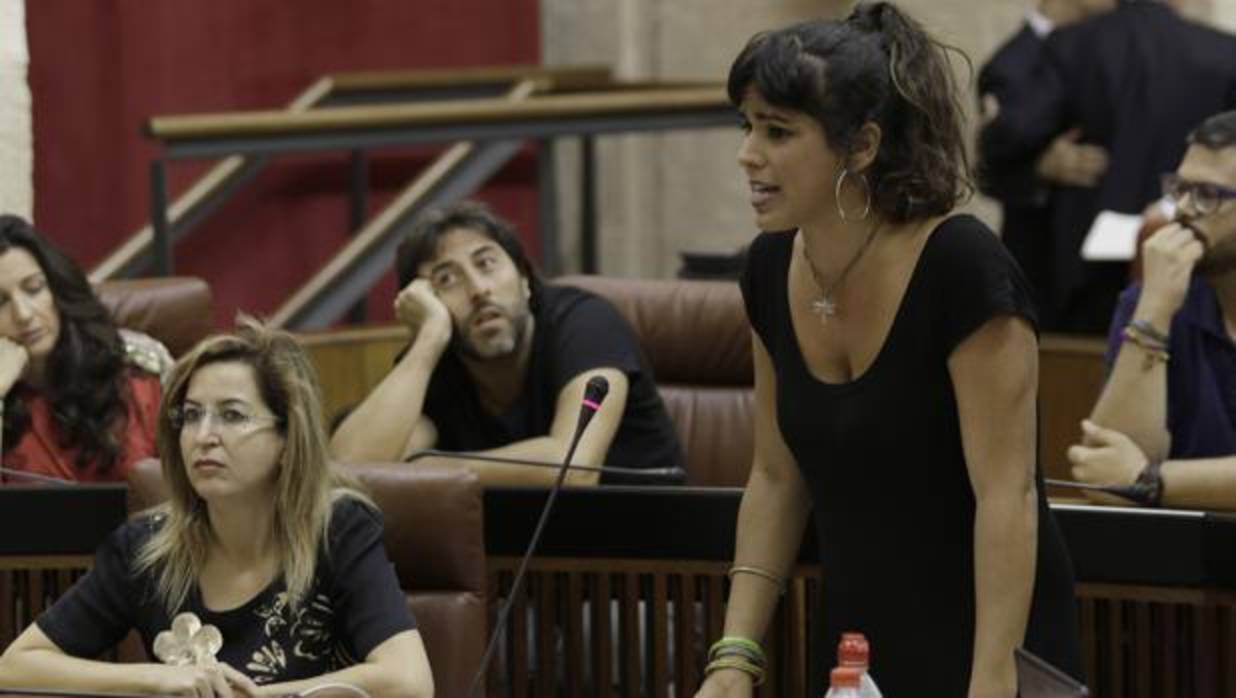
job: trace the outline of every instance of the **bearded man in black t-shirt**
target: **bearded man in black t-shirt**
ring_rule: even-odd
[[[337,429],[330,444],[337,458],[354,462],[404,459],[419,450],[433,448],[548,462],[561,462],[573,436],[586,383],[595,375],[609,380],[610,392],[583,435],[572,460],[573,464],[627,468],[682,468],[684,460],[679,441],[632,330],[609,302],[580,289],[542,284],[511,227],[479,203],[467,202],[425,216],[400,246],[396,263],[401,290],[394,303],[397,317],[411,330],[411,341],[390,372]],[[556,476],[555,469],[457,458],[439,459],[473,468],[485,484],[551,484]],[[592,471],[570,471],[568,484],[588,484],[615,479]]]

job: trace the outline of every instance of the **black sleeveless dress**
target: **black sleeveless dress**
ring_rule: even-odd
[[[993,233],[973,216],[957,215],[939,224],[925,244],[883,347],[867,371],[848,383],[823,383],[810,375],[790,320],[787,284],[794,232],[761,234],[752,245],[742,287],[750,322],[769,352],[775,369],[779,426],[811,493],[823,569],[822,655],[810,659],[826,671],[834,664],[839,633],[852,630],[864,632],[871,643],[871,674],[887,698],[965,696],[970,674],[975,626],[974,549],[975,497],[967,475],[956,401],[946,360],[961,341],[994,316],[1017,315],[1035,323],[1029,288],[1022,274]],[[1025,648],[1078,677],[1081,667],[1071,565],[1058,528],[1048,510],[1040,475],[1037,570]]]

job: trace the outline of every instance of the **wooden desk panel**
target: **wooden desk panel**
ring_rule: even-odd
[[[683,695],[697,683],[708,644],[720,634],[740,490],[735,489],[606,487],[564,490],[527,584],[513,612],[503,660],[494,667],[492,695],[670,695]],[[1085,665],[1094,695],[1167,697],[1236,696],[1236,570],[1236,516],[1228,514],[1134,510],[1061,504],[1053,506],[1079,571],[1077,593]],[[800,696],[809,693],[812,673],[828,669],[835,648],[814,647],[806,619],[818,616],[818,571],[814,541],[806,540],[791,585],[766,641],[773,668],[763,696]],[[77,542],[55,555],[38,555],[25,549],[0,556],[0,642],[6,644],[91,563],[89,551],[108,530],[77,528]],[[543,489],[492,488],[485,495],[490,599],[504,598],[545,496]],[[80,497],[80,488],[41,489],[41,497]],[[44,501],[40,509],[72,515],[72,508]],[[112,528],[123,520],[123,512],[112,512]]]
[[[548,696],[583,686],[565,695],[666,695],[693,687],[710,643],[719,636],[740,491],[720,488],[608,488],[564,490],[541,544],[507,638],[509,664],[496,666],[490,680],[496,695]],[[1054,507],[1078,571],[1077,595],[1084,664],[1093,695],[1165,697],[1236,696],[1236,568],[1236,516],[1196,512],[1148,511],[1071,504]],[[800,696],[810,692],[812,673],[830,669],[835,648],[813,646],[806,619],[817,616],[819,570],[809,526],[793,581],[765,642],[774,671],[761,696]],[[486,492],[487,549],[490,555],[490,598],[506,597],[516,564],[536,520],[545,492],[532,489],[492,488]],[[570,624],[595,615],[595,605],[609,594],[614,627],[580,638]],[[579,680],[571,667],[576,660],[617,677],[610,682]],[[583,643],[573,654],[555,651]],[[636,660],[640,671],[629,675]]]
[[[297,336],[318,371],[323,393],[323,411],[327,420],[334,419],[343,409],[354,406],[363,400],[391,369],[395,356],[408,343],[408,331],[401,324],[370,328],[316,333],[302,333]]]
[[[1085,338],[1045,335],[1040,342],[1039,391],[1040,461],[1045,477],[1072,480],[1067,454],[1067,448],[1080,440],[1080,421],[1089,415],[1100,394],[1105,376],[1103,357],[1105,345],[1101,338]]]

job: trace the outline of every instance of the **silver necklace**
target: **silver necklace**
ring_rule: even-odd
[[[859,249],[832,283],[826,286],[821,282],[818,272],[808,251],[808,246],[804,236],[802,243],[802,253],[816,285],[821,291],[821,295],[811,301],[811,311],[815,314],[824,322],[838,314],[838,305],[835,299],[835,294],[840,288],[849,274],[863,256],[873,240],[878,230],[879,225],[873,225],[870,232]]]

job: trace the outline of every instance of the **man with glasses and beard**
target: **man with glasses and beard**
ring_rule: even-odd
[[[608,301],[576,288],[541,283],[510,225],[479,203],[466,202],[422,217],[397,252],[396,267],[401,289],[394,302],[397,317],[410,329],[411,342],[379,385],[342,421],[331,440],[335,456],[351,462],[399,460],[429,448],[552,463],[562,462],[576,427],[585,386],[594,375],[608,379],[609,393],[581,439],[572,462],[580,465],[681,470],[684,460],[676,434],[632,330]],[[473,468],[485,484],[551,484],[557,469],[482,461],[464,456],[439,459]],[[590,484],[615,481],[594,471],[570,471],[568,484]]]
[[[1121,296],[1110,330],[1107,383],[1089,420],[1084,421],[1082,443],[1069,449],[1075,478],[1095,484],[1133,485],[1133,495],[1140,505],[1236,510],[1236,221],[1236,110],[1209,117],[1188,139],[1189,146],[1176,173],[1164,176],[1164,193],[1177,203],[1177,219],[1157,231],[1142,245],[1143,281],[1128,288]]]
[[[1207,116],[1236,108],[1236,37],[1186,18],[1177,9],[1183,0],[1118,0],[1110,10],[1050,33],[1034,56],[1037,60],[1020,69],[1033,78],[1007,81],[994,90],[987,79],[979,84],[984,93],[996,96],[999,107],[979,131],[978,150],[987,189],[1006,203],[1034,201],[1047,206],[1047,228],[1040,229],[1047,273],[1037,279],[1046,329],[1055,332],[1101,334],[1112,315],[1118,294],[1128,281],[1128,264],[1084,259],[1080,253],[1089,229],[1102,211],[1138,214],[1158,196],[1159,175],[1180,163],[1186,135]],[[1097,0],[1074,0],[1089,5],[1104,4]],[[1034,225],[1034,221],[1016,221],[1017,226]]]

